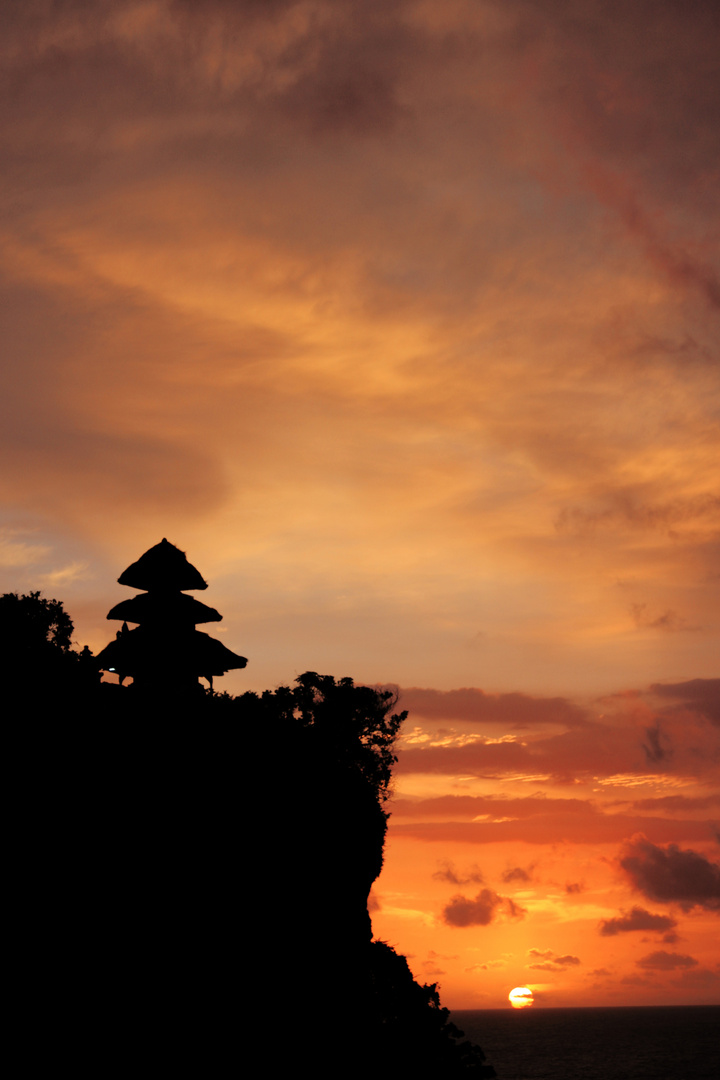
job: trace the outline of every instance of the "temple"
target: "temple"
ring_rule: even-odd
[[[221,621],[219,612],[186,594],[190,591],[207,589],[207,583],[181,550],[163,539],[124,571],[117,582],[144,591],[115,605],[107,615],[108,619],[122,621],[123,626],[116,636],[98,655],[97,662],[101,670],[117,673],[121,682],[130,675],[136,688],[147,693],[185,692],[199,689],[198,677],[205,677],[212,687],[213,677],[246,666],[247,660],[228,649],[219,641],[196,629],[197,624]],[[128,623],[137,623],[137,629],[129,630]]]

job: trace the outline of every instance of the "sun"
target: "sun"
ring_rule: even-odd
[[[522,1009],[527,1008],[533,1005],[534,999],[532,991],[527,987],[516,987],[510,991],[508,998],[511,1004],[514,1009]]]

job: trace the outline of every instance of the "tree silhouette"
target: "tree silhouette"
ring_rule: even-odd
[[[357,770],[380,803],[388,799],[393,767],[397,760],[393,751],[394,743],[407,712],[392,713],[398,697],[391,691],[356,684],[350,677],[338,678],[306,671],[297,678],[295,687],[282,686],[258,695],[250,691],[233,699],[223,693],[214,696],[227,702],[250,730],[273,731],[277,738],[296,746],[301,743],[308,755],[340,771]]]
[[[53,699],[74,709],[85,697],[87,691],[100,680],[90,650],[79,653],[72,649],[73,622],[60,601],[43,597],[38,590],[27,594],[7,593],[0,596],[0,658],[3,668],[13,680],[17,691],[22,690],[26,704],[43,703]]]
[[[40,653],[48,645],[65,653],[69,652],[74,624],[60,601],[45,598],[37,591],[20,596],[16,593],[6,593],[0,596],[0,631],[3,647],[18,651],[26,650]]]

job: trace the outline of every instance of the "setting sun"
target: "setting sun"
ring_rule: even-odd
[[[534,999],[532,991],[526,987],[516,987],[509,992],[508,999],[514,1009],[522,1009],[527,1008],[533,1005]]]

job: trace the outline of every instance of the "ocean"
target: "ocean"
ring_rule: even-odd
[[[720,1075],[720,1010],[719,1006],[655,1006],[588,1008],[542,1008],[458,1011],[451,1012],[451,1020],[464,1032],[466,1037],[481,1047],[500,1080],[716,1080]]]

